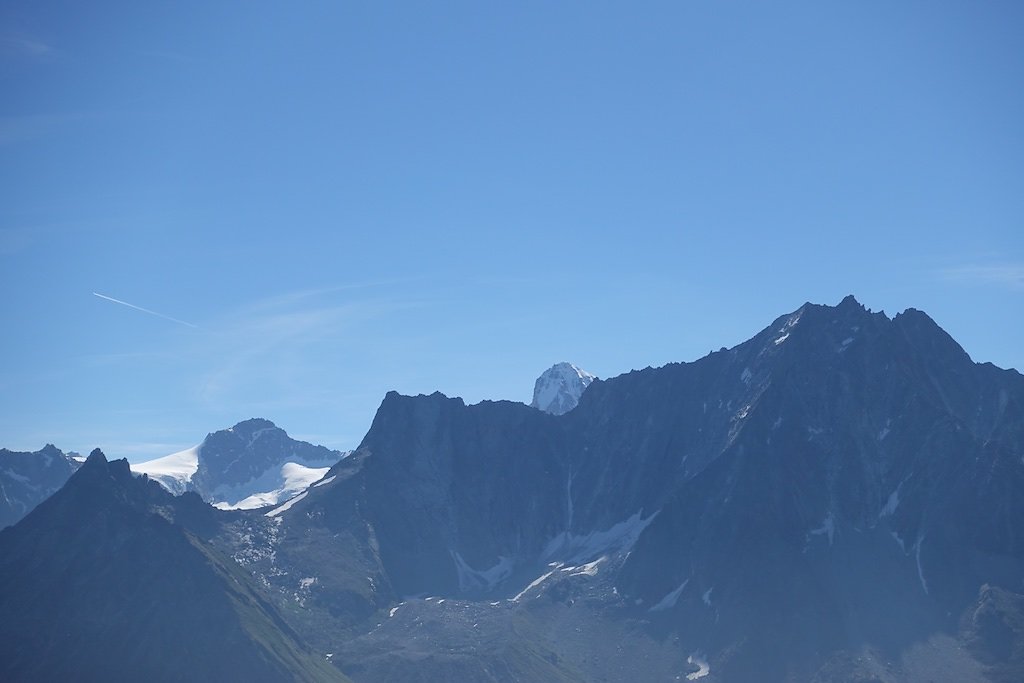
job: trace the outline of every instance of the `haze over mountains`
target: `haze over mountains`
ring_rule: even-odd
[[[471,404],[441,394],[385,397],[363,442],[303,492],[272,509],[217,511],[190,493],[177,497],[95,453],[61,490],[0,537],[0,586],[0,623],[4,624],[1,678],[22,681],[66,671],[101,638],[116,642],[117,660],[155,680],[176,680],[160,664],[185,647],[203,651],[186,673],[207,678],[239,668],[256,679],[323,679],[323,665],[356,681],[616,681],[657,680],[752,681],[1015,681],[1024,679],[1024,382],[1018,372],[976,363],[924,313],[910,309],[890,319],[847,297],[837,306],[806,305],[777,319],[749,341],[697,360],[600,380],[562,363],[538,380],[534,407],[506,401]],[[282,466],[257,446],[264,437],[288,444],[271,422],[252,420],[206,438],[193,466],[146,465],[154,478],[212,497]],[[189,599],[179,609],[160,595],[177,594],[188,580],[202,585],[201,601],[222,607],[208,628]],[[100,680],[119,671],[93,657],[81,657],[76,671],[86,680]],[[74,580],[74,595],[50,595],[46,587]],[[60,624],[62,647],[49,647],[50,624]],[[128,582],[130,602],[112,595],[118,582]],[[231,641],[247,655],[213,654]]]

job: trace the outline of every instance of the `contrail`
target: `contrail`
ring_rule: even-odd
[[[93,295],[102,299],[116,303],[145,313],[192,328],[199,329],[197,325],[171,317],[166,315],[131,304],[93,291]]]

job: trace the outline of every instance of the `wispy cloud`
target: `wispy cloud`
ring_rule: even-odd
[[[374,291],[395,285],[410,284],[420,278],[401,278],[374,280],[294,290],[270,296],[250,304],[247,308],[252,311],[280,310],[293,308],[309,301],[337,294],[362,290],[369,290]]]
[[[148,350],[146,351],[134,351],[111,353],[102,353],[88,354],[81,356],[82,361],[88,365],[97,367],[114,366],[123,367],[128,364],[146,364],[166,360],[174,356],[171,352]]]
[[[89,115],[81,113],[64,113],[62,114],[30,114],[15,116],[0,117],[0,145],[28,142],[41,137],[75,122],[85,119]]]
[[[9,255],[18,253],[25,249],[32,243],[35,231],[27,228],[0,228],[0,255]]]
[[[948,268],[941,271],[943,278],[952,281],[975,284],[986,284],[1007,288],[1024,290],[1024,264],[1018,263],[1004,263],[983,265],[972,264]]]
[[[159,313],[121,300],[95,292],[91,293],[97,297],[154,316],[182,325],[197,329],[199,329],[197,325]]]
[[[144,57],[183,64],[189,64],[199,62],[197,58],[183,53],[167,50],[158,50],[150,49],[137,51],[137,54]]]
[[[198,389],[199,396],[206,404],[217,405],[244,395],[250,405],[259,394],[262,400],[293,409],[302,405],[321,405],[333,399],[317,389],[324,370],[316,362],[356,343],[368,343],[369,328],[389,315],[429,305],[425,299],[388,291],[397,281],[348,284],[287,292],[255,301],[225,318],[208,339],[199,340],[205,347],[200,351],[212,362],[201,378]],[[268,411],[274,405],[263,405]]]
[[[199,393],[205,401],[216,404],[255,383],[277,388],[275,400],[293,401],[282,389],[290,383],[289,378],[295,374],[304,350],[319,341],[342,335],[352,320],[360,315],[360,306],[354,305],[236,316],[215,333],[212,349],[208,348],[215,362],[202,378]]]
[[[55,48],[50,44],[36,37],[17,33],[7,33],[0,36],[0,52],[10,56],[26,58],[36,60],[44,60],[52,58],[56,53]]]

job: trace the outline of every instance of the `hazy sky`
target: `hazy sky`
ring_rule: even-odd
[[[740,342],[805,301],[835,304],[849,292],[873,310],[924,309],[978,360],[1024,369],[1024,4],[1017,2],[847,2],[484,3],[204,2],[4,2],[0,8],[0,447],[35,450],[46,444],[138,460],[170,453],[249,416],[268,417],[296,436],[342,449],[357,446],[386,390],[529,401],[535,376],[556,361],[570,360],[602,377],[696,357]]]

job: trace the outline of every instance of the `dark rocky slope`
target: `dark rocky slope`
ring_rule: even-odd
[[[299,644],[291,630],[255,588],[248,574],[204,542],[229,513],[218,513],[191,493],[175,499],[154,482],[131,475],[127,461],[108,462],[97,449],[60,492],[45,501],[17,525],[0,533],[0,678],[6,681],[74,680],[85,681],[183,681],[206,680],[299,681],[345,680],[334,668]]]

